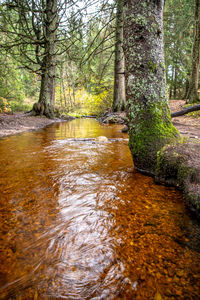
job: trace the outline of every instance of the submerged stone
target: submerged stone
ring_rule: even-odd
[[[96,138],[96,141],[101,142],[107,142],[108,140],[108,138],[104,136],[100,136]]]

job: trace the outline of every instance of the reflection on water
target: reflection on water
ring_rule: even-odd
[[[182,195],[173,189],[155,185],[152,179],[134,172],[127,144],[127,135],[120,133],[120,126],[99,125],[95,120],[75,120],[68,123],[56,124],[44,130],[11,137],[0,140],[0,193],[1,197],[0,214],[0,299],[199,299],[200,279],[199,227],[188,217],[182,202]],[[102,144],[91,140],[71,140],[75,139],[92,138],[102,135],[112,139]]]

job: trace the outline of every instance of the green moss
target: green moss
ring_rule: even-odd
[[[164,145],[175,140],[178,136],[178,132],[171,122],[170,113],[165,107],[165,104],[162,102],[149,105],[148,109],[145,107],[141,108],[141,103],[136,106],[131,112],[131,119],[137,119],[137,122],[131,123],[129,125],[130,128],[129,133],[130,138],[129,141],[129,146],[135,162],[137,165],[137,158],[139,162],[140,160],[142,165],[144,164],[143,168],[150,169],[154,173],[156,165],[157,153]]]
[[[157,69],[157,65],[151,61],[149,61],[149,69],[153,72],[155,73]]]
[[[146,26],[147,24],[147,18],[146,18],[142,15],[138,14],[137,18],[134,18],[134,20],[137,25]]]

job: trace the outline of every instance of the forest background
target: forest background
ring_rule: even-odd
[[[60,1],[56,2],[59,8],[58,12],[59,24],[56,28],[56,42],[55,101],[54,105],[57,112],[62,115],[69,114],[77,116],[82,115],[98,115],[113,107],[114,83],[116,66],[117,27],[119,23],[119,1],[90,1],[75,2],[71,1]],[[40,96],[42,69],[40,65],[40,60],[45,54],[43,47],[43,41],[39,39],[41,25],[38,19],[40,1],[22,0],[23,6],[17,7],[17,1],[0,1],[0,8],[0,112],[13,112],[28,111],[32,109],[33,103],[37,102]],[[196,11],[196,0],[167,0],[165,4],[164,19],[164,38],[166,77],[169,99],[188,99],[189,84],[192,70],[194,45],[197,25],[198,25]],[[21,8],[21,19],[17,16]],[[36,35],[36,41],[32,35]]]

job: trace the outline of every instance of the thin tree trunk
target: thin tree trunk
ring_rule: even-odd
[[[117,0],[117,12],[116,27],[116,31],[115,52],[115,58],[114,79],[114,90],[113,107],[113,111],[121,111],[125,109],[125,98],[126,100],[125,91],[125,74],[124,76],[125,64],[124,55],[122,45],[123,47],[123,0]]]
[[[65,111],[67,107],[67,110],[69,110],[69,100],[67,104],[67,101],[65,91],[65,85],[64,87],[63,77],[61,83],[62,83],[62,87],[64,100]]]
[[[73,99],[74,103],[76,103],[75,89],[74,84],[73,85],[72,89]]]
[[[63,107],[62,94],[62,84],[63,70],[62,66],[61,65],[60,74],[60,90],[59,88],[60,92],[60,107],[62,108]]]
[[[190,83],[188,91],[187,99],[188,99],[187,103],[193,103],[197,101],[199,101],[198,91],[199,75],[200,55],[200,0],[196,0],[195,13],[195,29],[194,40],[192,58],[192,66],[190,79]]]
[[[183,97],[183,101],[185,99],[187,99],[187,97],[189,89],[189,81],[190,80],[186,79],[185,88],[185,93]]]
[[[176,99],[177,95],[177,68],[175,65],[174,72],[174,88],[173,90],[174,94],[174,99]]]
[[[169,98],[172,99],[173,95],[173,91],[174,79],[174,70],[175,68],[173,64],[172,69],[172,74],[170,84],[170,94]]]
[[[169,99],[172,99],[172,85],[170,84]]]
[[[164,145],[176,139],[177,131],[171,121],[170,111],[167,99],[165,73],[163,43],[163,12],[164,0],[154,0],[150,1],[144,0],[127,0],[124,9],[125,14],[124,35],[124,41],[126,72],[126,84],[129,126],[129,146],[132,154],[135,167],[140,170],[144,170],[151,174],[155,173],[157,161],[157,154]]]

